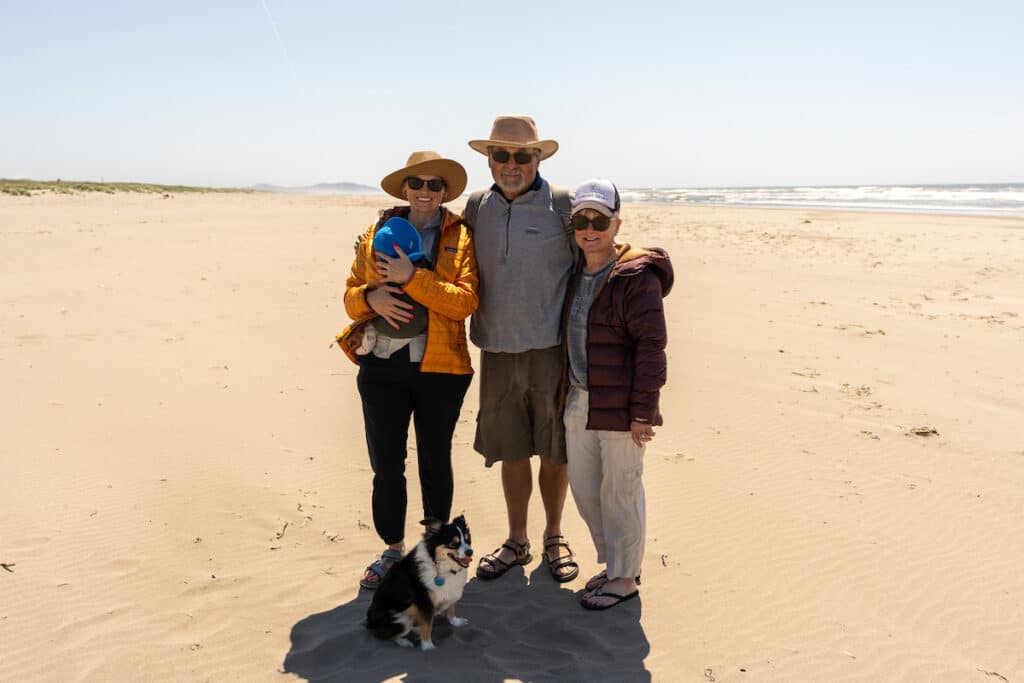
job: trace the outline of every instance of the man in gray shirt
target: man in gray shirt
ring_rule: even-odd
[[[470,147],[487,156],[494,183],[489,190],[472,194],[465,214],[473,229],[479,273],[479,306],[471,319],[470,338],[481,350],[480,401],[474,448],[484,456],[487,467],[501,461],[503,489],[508,517],[509,538],[499,549],[481,559],[476,574],[481,579],[495,579],[513,566],[528,564],[533,558],[527,536],[527,512],[533,486],[532,455],[540,456],[538,483],[545,510],[544,556],[556,582],[571,581],[580,571],[560,529],[567,490],[567,475],[564,427],[559,410],[559,384],[564,370],[559,325],[566,287],[576,256],[575,242],[569,238],[558,207],[568,203],[568,192],[553,187],[537,173],[540,161],[553,155],[559,147],[555,140],[540,140],[534,120],[525,116],[501,116],[495,119],[489,139],[469,141]]]

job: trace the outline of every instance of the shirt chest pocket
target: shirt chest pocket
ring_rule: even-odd
[[[461,262],[463,255],[457,247],[448,245],[442,245],[437,254],[437,264],[434,270],[438,276],[450,282],[454,281],[457,270],[457,264]]]
[[[563,232],[535,226],[527,226],[520,234],[519,246],[524,253],[534,255],[553,252],[561,247],[565,240],[565,236]]]

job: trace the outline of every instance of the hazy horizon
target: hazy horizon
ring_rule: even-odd
[[[289,187],[348,182],[374,187],[415,149],[434,149],[466,166],[471,190],[491,183],[485,157],[468,148],[467,140],[487,137],[496,114],[527,113],[536,119],[541,137],[558,140],[561,150],[541,165],[541,175],[566,186],[601,175],[626,188],[1018,184],[1024,149],[1024,90],[1012,85],[1024,70],[1024,49],[1019,38],[1024,8],[1014,3],[979,3],[965,17],[961,5],[908,3],[900,7],[831,9],[808,3],[720,3],[706,7],[664,6],[660,3],[588,2],[585,12],[553,4],[539,15],[504,7],[472,8],[453,2],[391,6],[324,7],[268,0],[228,6],[186,2],[172,10],[111,3],[0,6],[0,52],[11,67],[2,71],[6,139],[0,153],[0,177],[119,181],[237,187],[265,184]]]

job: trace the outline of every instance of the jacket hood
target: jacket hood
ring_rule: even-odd
[[[674,280],[674,273],[668,253],[660,247],[634,247],[626,243],[616,245],[616,264],[611,272],[613,277],[627,277],[639,274],[645,270],[651,270],[658,278],[661,284],[663,298],[670,293]]]

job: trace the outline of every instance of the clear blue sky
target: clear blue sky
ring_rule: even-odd
[[[541,164],[541,174],[568,186],[591,176],[609,176],[623,187],[1024,181],[1024,2],[843,3],[865,7],[829,9],[819,2],[463,2],[448,0],[405,2],[68,2],[30,3],[0,0],[0,177],[127,180],[241,186],[262,182],[291,185],[346,181],[375,185],[414,149],[433,148],[467,165],[471,189],[490,182],[484,158],[467,147],[468,139],[487,137],[494,115],[527,112],[537,120],[541,135],[561,142],[559,154]]]

